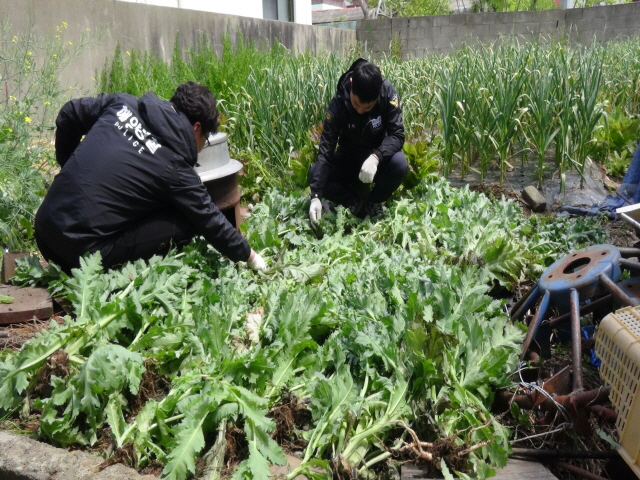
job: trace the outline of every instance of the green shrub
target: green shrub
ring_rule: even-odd
[[[33,248],[33,219],[45,193],[47,182],[52,176],[53,162],[52,136],[55,116],[70,92],[70,88],[64,88],[59,81],[59,73],[73,61],[92,39],[87,31],[78,42],[64,39],[65,23],[57,27],[57,31],[53,38],[35,35],[33,28],[14,34],[9,23],[0,24],[0,77],[2,81],[4,98],[0,105],[0,246],[3,250],[19,250]]]

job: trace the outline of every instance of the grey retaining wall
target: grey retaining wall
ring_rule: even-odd
[[[65,71],[62,79],[66,84],[75,85],[82,91],[93,92],[94,84],[92,78],[96,70],[101,70],[107,58],[111,59],[118,40],[124,51],[134,48],[144,51],[150,51],[166,60],[170,60],[176,36],[179,32],[182,47],[191,48],[195,45],[200,34],[204,33],[209,37],[217,51],[221,52],[223,35],[229,31],[235,41],[235,32],[240,32],[246,39],[267,45],[279,42],[296,53],[306,51],[315,52],[328,51],[337,52],[356,44],[356,35],[354,31],[229,15],[111,0],[0,0],[0,21],[12,23],[12,34],[25,31],[30,26],[37,35],[55,35],[57,26],[67,23],[65,38],[72,42],[88,29],[92,32],[102,32],[104,39],[83,54],[79,61]]]
[[[489,43],[499,41],[502,36],[521,36],[524,40],[534,39],[541,35],[558,39],[564,36],[571,41],[582,44],[590,43],[595,39],[599,41],[606,41],[640,35],[640,3],[627,4],[564,10],[553,10],[537,12],[512,12],[456,14],[440,16],[365,20],[357,21],[357,41],[365,42],[374,53],[389,52],[390,41],[395,37],[400,40],[403,58],[420,58],[431,53],[448,53],[466,44]]]

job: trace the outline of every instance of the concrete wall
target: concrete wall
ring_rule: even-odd
[[[388,52],[390,43],[394,35],[400,38],[403,58],[420,58],[431,53],[449,53],[465,44],[488,43],[498,41],[503,36],[517,35],[525,39],[533,39],[540,35],[557,38],[565,36],[575,42],[585,44],[592,42],[594,38],[600,41],[606,41],[640,35],[640,3],[627,4],[564,10],[555,10],[536,12],[512,12],[456,14],[441,16],[364,20],[357,22],[357,40],[366,43],[374,53]]]
[[[246,39],[253,40],[264,45],[279,42],[296,53],[306,51],[317,53],[323,51],[338,52],[355,45],[355,31],[244,17],[110,0],[68,0],[53,2],[49,0],[0,0],[1,20],[12,23],[12,34],[25,31],[29,28],[38,35],[56,35],[56,27],[66,23],[65,40],[74,41],[86,30],[103,33],[103,40],[93,44],[90,49],[82,54],[81,58],[64,71],[61,79],[65,84],[75,85],[81,93],[95,93],[93,77],[96,71],[103,69],[106,59],[111,60],[118,40],[125,51],[133,48],[150,51],[166,60],[170,59],[176,36],[180,33],[181,47],[192,48],[201,34],[208,35],[217,51],[221,53],[223,35],[229,31],[234,39],[236,31],[242,33]]]

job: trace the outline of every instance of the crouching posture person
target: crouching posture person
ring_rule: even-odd
[[[253,270],[264,270],[264,261],[248,244],[214,204],[194,168],[198,153],[202,150],[209,135],[218,129],[218,115],[215,97],[207,87],[191,82],[179,85],[170,101],[163,101],[150,92],[140,98],[127,94],[102,94],[95,98],[83,98],[70,101],[63,106],[57,117],[55,147],[57,161],[61,167],[36,215],[35,234],[38,246],[45,259],[56,263],[66,270],[79,266],[79,256],[100,251],[105,269],[127,262],[167,253],[172,243],[179,247],[186,245],[195,235],[201,235],[218,251],[233,261],[246,261]]]
[[[316,226],[322,215],[322,199],[326,199],[349,209],[352,214],[361,217],[367,215],[375,217],[383,214],[383,204],[400,185],[407,171],[407,161],[402,149],[404,142],[404,129],[398,95],[390,82],[383,78],[378,67],[372,63],[360,58],[340,77],[335,94],[327,110],[319,146],[318,160],[310,167],[309,178],[311,194],[310,219],[312,226]],[[373,184],[373,188],[368,192],[367,184]]]

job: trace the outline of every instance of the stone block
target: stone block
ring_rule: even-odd
[[[1,283],[5,284],[9,282],[13,276],[16,266],[15,260],[26,256],[30,253],[26,252],[6,252],[2,257],[2,262],[1,273],[0,277]]]
[[[431,49],[433,47],[433,43],[434,43],[432,38],[423,38],[418,40],[417,44],[417,48],[422,50],[422,51]]]
[[[598,42],[605,41],[605,37],[606,31],[604,29],[600,30],[594,30],[588,29],[590,30],[585,30],[579,33],[577,37],[577,41],[583,45],[587,45],[593,43],[594,41]]]
[[[451,14],[449,20],[449,24],[452,25],[466,25],[466,22],[468,15],[462,14]]]
[[[538,16],[535,14],[538,12],[519,11],[513,13],[514,20],[512,20],[516,23],[527,23],[532,21],[536,21]]]
[[[497,12],[496,15],[495,20],[496,18],[497,23],[508,24],[513,24],[515,20],[515,12]]]
[[[438,37],[441,35],[441,31],[442,27],[438,26],[434,26],[429,28],[425,30],[425,38],[429,38],[433,39]]]
[[[31,321],[34,317],[40,319],[47,319],[53,315],[53,308],[51,298],[48,292],[45,288],[37,287],[26,287],[22,288],[15,286],[2,284],[0,287],[0,295],[11,297],[13,298],[13,302],[9,304],[4,304],[0,303],[0,325],[5,324]]]
[[[368,32],[360,30],[356,32],[356,41],[364,43],[364,42],[371,43],[372,43],[375,37],[371,32]]]
[[[565,17],[566,22],[569,23],[574,23],[579,20],[583,19],[583,10],[585,9],[568,9],[570,10],[566,10]]]
[[[461,14],[466,16],[466,25],[469,26],[481,25],[483,22],[483,15],[480,13],[473,13],[471,14]]]
[[[433,15],[428,17],[421,17],[417,18],[416,23],[416,27],[419,28],[424,29],[429,28],[434,26],[434,19]]]
[[[606,18],[612,12],[606,7],[591,7],[582,9],[582,20],[590,20],[596,18]]]
[[[381,48],[386,49],[391,41],[392,37],[393,36],[389,33],[386,32],[382,35],[376,35],[373,40],[368,43],[373,44],[375,44],[380,46]]]
[[[412,38],[421,39],[430,36],[429,32],[427,29],[423,28],[415,28],[410,30],[410,37],[408,38]]]
[[[546,200],[538,190],[533,186],[527,186],[522,192],[522,197],[525,202],[533,211],[538,213],[546,211]]]
[[[598,31],[603,30],[608,27],[607,22],[608,24],[607,20],[605,17],[593,18],[584,24],[583,29]]]
[[[616,26],[615,24],[611,25],[612,21],[608,24],[614,27],[618,26],[620,28],[634,28],[637,30],[640,26],[640,18],[637,16],[630,16],[632,15],[625,17],[624,16],[621,22],[617,25]]]
[[[484,25],[478,25],[473,28],[471,32],[471,36],[479,38],[481,38],[491,34],[491,25],[487,24],[482,24]]]
[[[478,14],[482,16],[482,23],[492,25],[496,22],[494,20],[495,12],[485,12],[480,14]]]
[[[441,36],[435,39],[434,40],[434,50],[435,50],[440,53],[444,51],[448,53],[448,52],[452,51],[452,47],[450,38],[445,36]]]
[[[537,17],[540,22],[545,22],[564,23],[565,19],[565,10],[544,10],[546,11],[535,12]]]
[[[458,34],[458,26],[454,26],[448,25],[450,26],[442,26],[441,28],[441,32],[440,36],[442,37],[446,37],[450,42],[450,39],[455,38]]]
[[[537,22],[528,22],[526,23],[519,23],[513,25],[513,34],[519,34],[526,35],[531,34],[538,35],[540,32],[540,24]]]
[[[70,452],[65,449],[57,448],[29,438],[4,431],[0,431],[0,478],[7,480],[50,480],[54,479],[77,480],[158,480],[156,476],[139,474],[134,470],[119,463],[108,467],[98,472],[94,470],[96,466],[103,462],[102,458],[78,450]]]
[[[373,24],[373,30],[380,30],[391,29],[392,27],[392,19],[384,18],[380,19],[372,20]]]
[[[435,16],[433,25],[436,26],[446,26],[450,25],[450,16],[448,15],[442,15],[438,16]]]
[[[409,28],[410,18],[401,17],[399,18],[392,18],[391,21],[391,27],[394,31],[398,29],[407,28]]]
[[[602,11],[608,17],[628,17],[637,14],[637,3],[629,3],[627,4],[623,4],[606,6],[589,8],[590,9],[585,9],[585,14],[591,10],[598,11]]]

